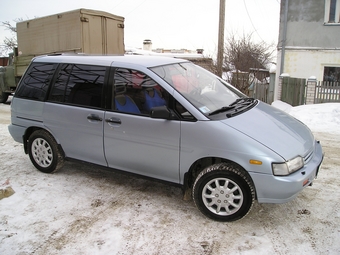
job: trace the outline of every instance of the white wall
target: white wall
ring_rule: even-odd
[[[324,68],[325,66],[340,67],[340,50],[321,50],[311,49],[307,50],[299,49],[285,49],[285,57],[283,73],[285,74],[289,74],[290,77],[297,78],[303,78],[307,79],[312,76],[316,77],[317,81],[323,81]],[[281,55],[280,49],[277,53],[277,70],[276,74],[275,83],[274,100],[278,100],[278,89],[280,73]]]
[[[335,66],[340,67],[340,50],[302,50],[286,49],[285,54],[284,69],[283,73],[289,73],[290,77],[299,78],[305,78],[307,79],[312,76],[316,77],[318,81],[323,81],[324,66]]]

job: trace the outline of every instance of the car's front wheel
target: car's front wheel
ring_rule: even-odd
[[[0,87],[0,103],[6,103],[6,102],[8,99],[9,95],[7,93],[3,92],[2,91]]]
[[[219,221],[232,221],[237,220],[245,216],[250,211],[255,199],[255,192],[254,187],[250,178],[243,169],[236,165],[231,163],[220,163],[208,167],[199,174],[196,179],[193,186],[193,198],[197,207],[203,214],[212,219]]]
[[[30,136],[28,140],[28,153],[31,160],[34,166],[40,171],[46,173],[51,173],[56,171],[62,167],[64,162],[64,158],[62,153],[59,148],[55,140],[50,133],[44,130],[35,130]]]

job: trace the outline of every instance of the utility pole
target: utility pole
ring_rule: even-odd
[[[220,0],[219,17],[219,25],[218,40],[218,44],[217,63],[217,75],[220,77],[222,77],[222,71],[223,73],[222,67],[223,63],[224,47],[224,35],[225,15],[225,0]]]
[[[287,26],[288,12],[289,0],[285,0],[285,4],[284,19],[283,31],[283,35],[281,39],[282,40],[281,57],[280,71],[279,75],[280,75],[284,72],[285,52],[287,36]]]

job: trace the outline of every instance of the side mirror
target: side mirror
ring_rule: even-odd
[[[150,114],[151,118],[162,119],[166,119],[168,120],[173,119],[173,115],[169,109],[165,106],[157,106],[159,107],[155,107],[151,108]]]

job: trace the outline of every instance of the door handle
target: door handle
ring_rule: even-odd
[[[87,119],[90,121],[102,121],[102,117],[101,119],[98,115],[92,114],[91,114],[87,116]]]
[[[111,118],[109,119],[105,119],[106,122],[110,124],[110,123],[115,124],[121,124],[121,120],[118,118]]]

